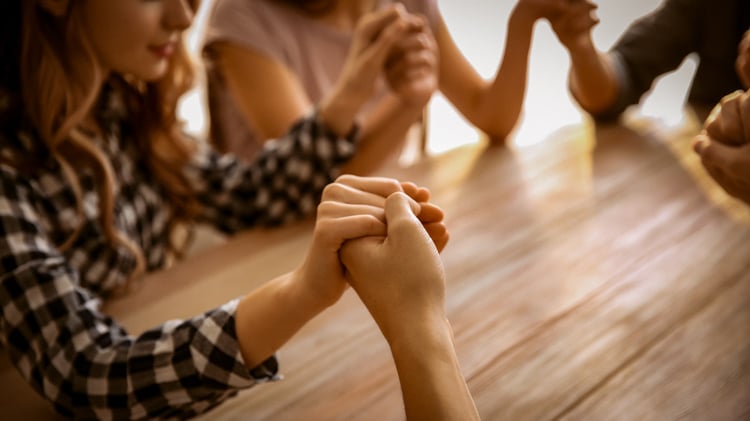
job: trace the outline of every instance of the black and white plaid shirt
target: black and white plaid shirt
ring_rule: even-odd
[[[234,317],[237,300],[188,320],[170,321],[134,337],[99,310],[101,299],[124,283],[135,267],[134,258],[123,249],[108,245],[98,223],[98,198],[92,173],[82,174],[85,221],[82,233],[72,248],[62,254],[57,247],[77,226],[74,192],[55,163],[41,165],[33,177],[23,176],[8,166],[0,165],[0,257],[2,265],[0,296],[0,338],[5,342],[10,358],[23,377],[61,413],[78,418],[185,418],[208,410],[247,386],[276,377],[277,363],[274,356],[252,371],[244,366],[235,334]],[[206,209],[204,220],[229,233],[252,226],[277,224],[313,212],[324,186],[334,179],[337,166],[354,153],[353,135],[346,139],[333,136],[312,116],[302,119],[285,137],[267,144],[253,164],[245,164],[230,156],[219,156],[204,146],[184,172],[199,190],[199,200]],[[119,185],[115,208],[117,227],[143,248],[149,271],[163,268],[167,249],[167,217],[170,208],[162,191],[139,161],[124,124],[111,124],[111,130],[101,146],[111,160]],[[0,145],[28,144],[30,137],[22,135],[0,140]]]

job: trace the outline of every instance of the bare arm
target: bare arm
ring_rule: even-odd
[[[500,77],[500,71],[492,84],[484,80],[464,57],[453,40],[444,21],[441,20],[436,33],[436,37],[440,52],[440,90],[453,105],[466,119],[493,139],[502,142],[513,128],[518,118],[525,91],[525,79],[526,61],[520,66],[505,66],[503,73],[506,78]],[[510,56],[518,54],[525,55],[529,50],[531,31],[528,30],[525,43],[523,37],[514,44],[509,38],[507,44],[513,51],[506,50],[503,62]],[[510,84],[510,74],[522,74],[521,84]],[[502,102],[507,97],[509,101],[501,106],[495,103]]]
[[[279,349],[306,323],[327,307],[327,303],[317,300],[315,295],[308,292],[302,282],[292,273],[287,273],[265,284],[260,288],[247,295],[239,302],[236,312],[236,333],[245,365],[249,368],[254,368],[271,356]]]
[[[257,132],[259,138],[265,140],[279,137],[287,131],[292,124],[311,110],[312,106],[298,78],[283,64],[267,56],[234,43],[226,42],[218,42],[213,46],[219,66],[235,101],[246,119]]]
[[[569,87],[572,93],[583,109],[590,113],[595,114],[605,111],[615,103],[620,87],[612,64],[608,55],[599,51],[594,45],[591,35],[591,30],[599,21],[593,15],[596,5],[588,1],[576,1],[559,17],[550,21],[558,38],[568,51],[571,61],[571,66],[569,76]]]
[[[361,128],[359,135],[359,144],[357,152],[354,157],[341,167],[343,172],[359,175],[369,174],[376,170],[385,162],[391,162],[396,159],[403,148],[408,130],[422,115],[423,107],[405,104],[395,95],[389,93],[385,97],[367,117],[360,122]]]
[[[538,19],[557,13],[562,1],[554,0],[519,0],[512,12],[508,22],[508,29],[503,57],[493,80],[489,82],[482,79],[456,46],[444,22],[440,21],[436,36],[440,53],[440,89],[457,109],[473,124],[496,141],[502,142],[515,127],[521,111],[525,95],[528,66],[528,58],[531,45],[534,25]]]
[[[406,412],[408,419],[454,420],[463,419],[467,420],[479,418],[474,402],[464,378],[455,352],[450,323],[443,317],[431,320],[425,319],[421,321],[421,325],[414,325],[400,334],[390,336],[389,343],[399,376]]]
[[[445,314],[445,276],[435,243],[435,229],[429,236],[414,214],[423,211],[403,194],[397,193],[388,197],[385,207],[385,216],[387,224],[387,237],[370,237],[347,242],[342,249],[341,258],[350,274],[349,281],[374,318],[389,344],[399,376],[407,418],[412,419],[479,419],[477,411],[462,374],[454,347],[451,329]],[[447,232],[443,226],[443,238],[447,239]]]
[[[569,84],[571,92],[583,109],[590,113],[595,114],[605,111],[613,105],[617,98],[619,87],[615,72],[608,56],[596,50],[589,36],[586,45],[569,51],[571,60],[571,68],[569,76]]]

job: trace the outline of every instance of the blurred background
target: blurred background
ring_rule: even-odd
[[[529,63],[528,87],[523,114],[515,131],[508,140],[511,147],[520,148],[542,142],[562,127],[579,124],[588,117],[577,106],[567,90],[568,56],[545,20],[536,25]],[[507,19],[516,1],[510,0],[437,0],[442,14],[458,46],[481,75],[487,78],[493,77],[503,52]],[[683,104],[696,66],[695,57],[689,57],[678,70],[658,80],[655,87],[636,112],[646,118],[657,119],[667,126],[679,124],[683,118]],[[428,116],[428,152],[437,153],[465,144],[480,141],[481,135],[468,124],[441,95],[437,94],[430,103]],[[656,8],[660,0],[600,0],[597,13],[601,22],[594,30],[594,41],[600,49],[607,50],[632,21]],[[205,136],[208,122],[205,110],[205,96],[203,80],[182,102],[180,112],[187,122],[187,130],[199,136]],[[201,42],[201,35],[207,13],[214,0],[204,0],[194,25],[188,36],[188,44],[196,55]]]

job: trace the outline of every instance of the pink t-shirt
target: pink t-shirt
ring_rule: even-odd
[[[272,0],[216,0],[208,20],[203,51],[206,64],[212,141],[220,148],[248,158],[253,156],[265,139],[260,139],[242,114],[212,58],[212,44],[222,41],[231,42],[267,56],[282,63],[298,77],[312,103],[317,103],[335,83],[344,65],[353,36],[310,18],[301,12]],[[438,15],[436,0],[402,0],[408,11],[424,15],[430,23],[433,31],[437,29]],[[385,94],[386,88],[384,81],[378,81],[378,92],[362,110],[363,115]],[[378,0],[378,8],[397,2],[397,0]]]

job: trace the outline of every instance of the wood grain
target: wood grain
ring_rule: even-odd
[[[750,257],[750,234],[745,206],[726,196],[702,171],[689,150],[692,131],[660,132],[627,125],[594,126],[585,125],[563,128],[541,144],[525,148],[505,148],[470,145],[422,161],[408,168],[384,170],[384,174],[431,187],[434,201],[445,209],[452,238],[443,255],[448,281],[448,313],[453,325],[459,358],[483,419],[741,419],[747,416],[750,399],[750,338],[748,334],[750,279],[745,273]],[[312,321],[279,352],[285,380],[247,390],[207,415],[205,419],[403,419],[403,407],[396,375],[386,343],[355,294],[349,290],[340,302]],[[189,317],[249,291],[300,263],[309,244],[312,222],[308,220],[281,229],[249,231],[148,278],[129,297],[107,303],[106,310],[135,333],[171,318]],[[1,406],[16,414],[48,419],[49,407],[31,393],[3,357]]]

